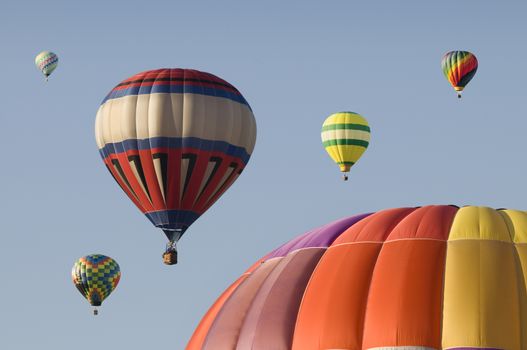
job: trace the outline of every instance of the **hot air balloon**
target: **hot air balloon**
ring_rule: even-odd
[[[116,181],[132,201],[155,226],[163,230],[169,240],[163,259],[166,264],[175,264],[177,260],[176,243],[194,221],[200,217],[236,180],[248,162],[256,141],[256,124],[251,108],[240,92],[228,82],[208,73],[187,69],[158,69],[137,74],[118,84],[104,99],[97,113],[95,129],[96,141],[105,164]]]
[[[366,119],[359,114],[352,112],[341,112],[330,115],[323,123],[321,134],[323,145],[330,156],[339,166],[340,170],[343,174],[343,178],[346,182],[348,178],[347,174],[351,167],[355,164],[365,151],[368,146],[370,139],[370,128]]]
[[[120,268],[116,261],[109,257],[99,254],[93,254],[82,257],[76,261],[72,269],[72,280],[79,292],[87,299],[90,304],[95,307],[93,312],[95,315],[99,314],[97,308],[112,292],[116,288],[121,276]]]
[[[458,94],[458,98],[461,98],[461,93],[465,87],[474,76],[478,67],[478,62],[475,55],[467,51],[452,51],[445,54],[442,59],[441,64],[442,69],[445,76]]]
[[[35,59],[35,64],[40,71],[44,74],[46,80],[47,82],[49,76],[56,68],[58,64],[58,57],[55,53],[48,51],[43,51],[37,55]]]
[[[187,345],[186,350],[250,349],[255,350],[391,349],[410,350],[454,349],[461,350],[491,349],[524,350],[527,346],[527,212],[474,206],[459,207],[439,205],[414,208],[399,208],[345,218],[308,232],[274,250],[250,268],[223,293],[205,315]]]

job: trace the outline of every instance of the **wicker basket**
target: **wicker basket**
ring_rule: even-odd
[[[177,264],[177,252],[175,251],[168,251],[163,254],[163,262],[168,265],[172,265]]]

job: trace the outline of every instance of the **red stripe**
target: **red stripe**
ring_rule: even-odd
[[[181,173],[181,161],[182,149],[163,149],[163,151],[157,151],[160,152],[164,152],[168,154],[168,158],[167,161],[168,165],[167,174],[167,194],[166,192],[167,200],[167,208],[174,209],[179,208],[180,204],[180,198],[179,198],[181,187],[180,183]]]
[[[184,197],[182,198],[181,209],[187,210],[191,210],[194,206],[194,202],[196,198],[208,165],[209,157],[203,156],[203,153],[208,153],[203,151],[196,154],[198,155],[192,174],[192,175],[185,191]]]
[[[239,171],[237,168],[237,170],[233,172],[227,180],[218,191],[208,202],[204,207],[202,212],[204,212],[210,208],[236,180],[239,176]]]
[[[146,211],[141,204],[135,197],[124,182],[124,181],[121,180],[121,176],[115,169],[111,161],[113,159],[117,159],[114,155],[114,157],[110,156],[104,160],[105,163],[116,180],[121,188],[129,198],[138,208],[142,213],[145,213]]]
[[[116,156],[123,171],[127,180],[138,198],[138,200],[145,212],[153,211],[154,209],[148,198],[146,194],[142,188],[139,182],[136,178],[131,168],[130,164],[128,160],[128,155],[125,153],[121,153],[116,155]]]
[[[162,196],[161,191],[156,173],[154,166],[153,159],[153,153],[156,153],[151,150],[141,150],[139,153],[141,165],[143,169],[144,174],[152,202],[152,204],[155,210],[162,210],[166,209],[166,206]]]
[[[135,75],[122,81],[121,84],[128,83],[126,82],[142,79],[169,78],[185,78],[192,79],[207,80],[227,85],[228,86],[233,86],[221,78],[220,78],[212,74],[195,70],[185,69],[157,69],[159,70],[154,70],[142,72]]]
[[[244,167],[243,162],[237,157],[229,156],[222,152],[216,151],[212,152],[189,148],[170,149],[166,148],[153,148],[149,150],[132,150],[110,155],[104,160],[117,181],[119,185],[136,206],[144,213],[153,211],[181,209],[202,213],[212,205],[232,184],[236,179],[239,173]],[[197,158],[183,198],[180,202],[181,180],[181,157],[183,153],[196,154]],[[163,188],[159,184],[152,156],[157,153],[167,154],[166,197],[164,201],[162,194]],[[128,157],[138,155],[152,203],[140,183],[133,172]],[[208,184],[199,192],[202,182],[210,180],[205,175],[211,157],[222,158],[222,162]],[[113,159],[118,160],[126,179],[137,197],[135,197],[112,164]],[[216,192],[217,188],[233,162],[239,165]]]
[[[204,188],[198,200],[194,206],[196,212],[204,212],[209,202],[213,202],[214,198],[218,198],[216,195],[222,191],[222,187],[217,188],[221,181],[230,168],[230,164],[234,162],[238,164],[238,166],[234,172],[239,172],[243,166],[241,162],[235,158],[230,156],[223,156],[221,165],[218,169],[216,173],[209,183],[206,188]],[[225,181],[225,185],[230,181],[228,177]],[[234,176],[232,173],[230,177]],[[216,189],[217,189],[217,193],[215,193]]]
[[[475,59],[476,58],[472,56],[464,62],[463,63],[460,68],[461,74],[460,80],[468,73],[477,68],[477,60]]]
[[[242,162],[242,159],[238,157],[227,156],[224,152],[218,151],[212,151],[212,152],[200,150],[200,149],[189,147],[177,148],[177,149],[165,147],[158,147],[156,148],[150,148],[150,154],[161,153],[169,153],[177,150],[179,154],[186,153],[190,153],[199,155],[205,153],[211,156],[219,157],[223,159],[228,157],[232,157],[232,161],[235,161],[239,163]],[[138,155],[140,151],[134,150],[127,150],[118,154],[124,153],[128,156],[134,155]],[[107,159],[117,154],[117,153],[108,155],[105,159]]]
[[[239,91],[234,88],[204,82],[172,81],[160,81],[146,82],[138,82],[126,85],[121,85],[116,87],[111,91],[117,91],[127,89],[133,87],[149,86],[160,85],[172,85],[191,86],[206,87],[210,88],[219,89],[235,93],[241,95]]]
[[[110,261],[111,258],[107,257],[102,260],[98,262],[93,262],[83,257],[79,260],[84,263],[86,266],[98,268],[101,265],[103,265]]]

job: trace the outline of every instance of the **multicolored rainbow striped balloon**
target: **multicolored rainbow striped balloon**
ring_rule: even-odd
[[[452,51],[445,54],[442,59],[441,64],[444,75],[458,93],[458,98],[461,98],[461,93],[465,87],[474,76],[478,67],[478,62],[475,55],[467,51]]]
[[[527,350],[527,212],[471,206],[432,205],[431,206],[389,209],[370,214],[351,216],[309,231],[276,249],[258,261],[229,286],[204,316],[185,350],[245,349],[258,350],[321,350],[325,349],[384,350]]]
[[[340,171],[344,173],[343,178],[345,180],[349,179],[346,174],[362,155],[365,151],[369,144],[370,138],[370,128],[365,118],[357,113],[351,112],[341,112],[330,115],[323,123],[321,134],[323,145],[330,156],[340,167]]]
[[[47,81],[49,76],[56,68],[58,64],[58,57],[55,53],[48,51],[43,51],[37,55],[35,59],[35,63],[37,67],[44,75]]]
[[[81,258],[76,261],[72,269],[72,280],[78,290],[88,301],[93,306],[100,306],[103,300],[107,298],[118,285],[121,275],[120,269],[118,263],[110,257],[98,254],[92,254]],[[94,309],[94,314],[97,315],[97,309]]]

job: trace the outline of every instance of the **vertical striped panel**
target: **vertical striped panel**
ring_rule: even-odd
[[[316,268],[306,289],[300,308],[294,334],[292,350],[344,349],[361,349],[364,321],[370,281],[382,243],[389,233],[405,215],[413,211],[413,209],[404,208],[383,211],[369,216],[352,226],[336,239],[323,256]]]
[[[514,210],[504,210],[499,212],[506,223],[510,234],[514,243],[516,252],[516,257],[515,261],[517,278],[518,284],[516,290],[518,295],[519,303],[518,311],[519,321],[516,325],[520,336],[520,345],[519,349],[527,349],[527,212]]]
[[[223,307],[218,314],[212,324],[202,347],[203,350],[230,350],[235,349],[242,326],[248,311],[254,298],[261,286],[269,275],[278,264],[281,258],[276,258],[267,261],[258,268],[247,278],[238,287],[225,302]]]
[[[365,318],[363,348],[368,349],[390,346],[394,347],[415,346],[437,349],[442,345],[440,333],[441,325],[442,295],[446,241],[451,224],[457,208],[445,206],[432,206],[417,209],[402,220],[394,229],[385,242],[377,259],[370,286]]]
[[[386,346],[418,345],[438,349],[441,345],[440,328],[441,330],[442,287],[446,246],[446,242],[435,240],[400,240],[384,244],[377,261],[371,282],[365,318],[363,347],[367,349]]]
[[[518,287],[520,287],[517,271],[521,267],[506,223],[498,212],[492,209],[483,207],[466,207],[459,210],[454,220],[448,243],[445,278],[442,344],[444,348],[490,348],[520,350],[521,336],[518,326],[520,322]]]
[[[200,322],[194,332],[185,349],[188,350],[201,350],[207,335],[214,320],[226,302],[242,282],[252,274],[263,262],[266,258],[264,257],[255,263],[241,276],[222,293],[222,294],[209,309]]]
[[[191,338],[186,347],[186,350],[198,350],[202,349],[203,344],[212,324],[225,303],[238,287],[248,276],[246,273],[237,279],[231,286],[229,286],[215,302],[203,317],[198,326],[195,330]]]
[[[307,283],[317,263],[324,252],[326,248],[309,248],[295,251],[283,258],[266,279],[252,302],[242,327],[236,349],[241,350],[249,349],[256,350],[289,350],[291,346],[294,328],[300,303]]]
[[[294,334],[292,350],[345,349],[361,349],[364,315],[366,311],[366,302],[368,295],[368,287],[377,257],[381,247],[381,242],[363,242],[365,243],[345,244],[329,248],[319,263],[312,276],[304,295],[299,312]]]

